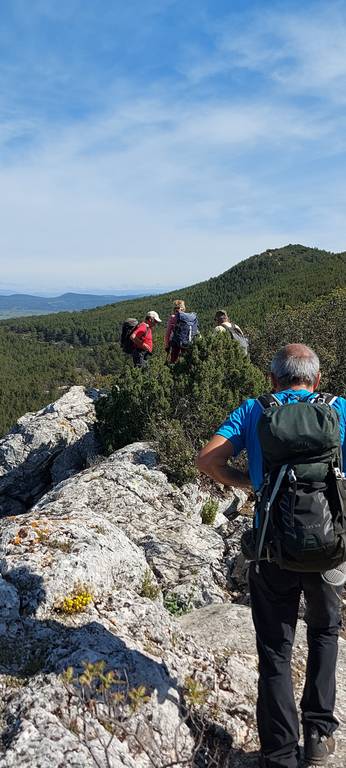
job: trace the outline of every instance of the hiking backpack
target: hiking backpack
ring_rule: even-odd
[[[177,315],[176,323],[174,327],[171,343],[176,346],[182,348],[187,348],[192,342],[194,338],[198,333],[198,319],[195,313],[180,312]]]
[[[263,455],[265,477],[261,489],[257,494],[253,531],[244,533],[242,541],[242,549],[247,559],[259,561],[264,559],[288,570],[310,572],[319,572],[335,567],[346,560],[346,480],[341,470],[342,464],[339,420],[337,412],[331,405],[337,398],[326,393],[310,398],[298,397],[296,401],[283,404],[273,395],[264,395],[257,400],[262,409],[257,429]]]
[[[243,351],[245,355],[248,355],[249,343],[249,339],[245,336],[238,332],[235,327],[231,323],[231,325],[222,324],[222,327],[226,329],[230,334],[234,340],[238,342]]]
[[[120,345],[123,351],[127,354],[131,354],[136,347],[130,339],[131,334],[132,334],[139,324],[137,319],[133,318],[129,318],[123,322],[121,329],[120,341]]]

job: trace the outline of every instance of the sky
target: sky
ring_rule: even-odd
[[[252,254],[289,243],[301,243],[334,251],[346,250],[346,0],[305,1],[255,0],[108,0],[0,0],[0,289],[39,292],[141,290],[169,288],[192,284],[218,274]]]

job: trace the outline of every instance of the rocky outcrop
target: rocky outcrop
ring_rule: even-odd
[[[224,715],[231,710],[243,719],[246,712],[248,713],[247,723],[249,727],[248,737],[254,745],[256,740],[255,705],[257,686],[257,659],[254,630],[249,609],[244,606],[229,604],[207,606],[182,617],[179,621],[181,628],[199,645],[209,650],[218,661],[219,695],[220,712]],[[338,747],[336,756],[327,763],[330,768],[344,768],[346,761],[346,735],[344,698],[346,686],[346,640],[340,637],[337,673],[337,697],[335,713],[340,722],[340,727],[336,734]],[[304,684],[305,665],[307,656],[306,629],[304,622],[299,620],[297,626],[292,664],[293,679],[298,710]],[[243,756],[239,765],[255,765]],[[234,728],[234,724],[229,724],[230,729]],[[209,632],[212,625],[213,633]]]
[[[91,390],[86,393],[83,387],[74,386],[56,402],[47,406],[37,413],[29,413],[20,418],[9,434],[0,440],[0,515],[22,513],[29,508],[52,486],[84,468],[87,461],[99,451],[93,427],[96,418],[94,405],[100,394],[97,390]]]
[[[0,670],[2,674],[2,720],[6,750],[0,762],[1,768],[19,763],[24,766],[121,765],[141,767],[191,762],[200,736],[184,716],[184,693],[186,682],[197,670],[204,670],[199,684],[212,692],[215,687],[216,671],[212,656],[190,640],[187,644],[174,616],[198,606],[230,599],[231,575],[235,554],[226,537],[244,497],[240,492],[221,500],[214,527],[202,524],[201,509],[210,494],[193,484],[179,490],[173,487],[158,467],[155,453],[149,445],[136,443],[57,484],[24,514],[6,516],[2,522],[2,550],[0,592]],[[102,662],[125,678],[128,693],[143,686],[148,699],[138,713],[126,704],[126,734],[118,722],[110,745],[104,714],[80,714],[80,702],[62,676],[70,666],[78,678],[85,665]],[[80,612],[74,611],[74,600],[83,602]]]
[[[232,494],[222,503],[215,527],[201,523],[201,508],[208,495],[196,485],[189,485],[180,490],[173,487],[157,467],[155,454],[150,446],[141,443],[120,450],[104,461],[55,486],[24,516],[15,516],[3,523],[2,544],[5,557],[2,568],[3,576],[12,573],[11,583],[21,582],[21,566],[25,561],[36,575],[44,580],[45,598],[42,602],[33,587],[29,590],[30,611],[36,611],[40,617],[49,612],[60,596],[72,590],[77,582],[87,585],[97,597],[120,587],[141,587],[146,569],[150,567],[152,582],[158,582],[162,593],[177,602],[177,611],[229,599],[230,581],[235,554],[230,546],[227,514],[234,515],[242,499],[241,494]]]
[[[49,488],[30,509],[27,495],[25,513],[5,516],[1,523],[2,539],[0,570],[0,722],[2,733],[0,768],[90,768],[165,768],[171,766],[198,768],[253,767],[257,764],[255,710],[257,679],[257,662],[242,559],[238,557],[240,535],[250,520],[240,514],[245,495],[231,490],[226,498],[219,494],[219,508],[213,525],[202,524],[201,512],[212,491],[198,482],[178,489],[167,482],[151,445],[138,442],[102,459],[76,474],[78,463],[67,458],[78,443],[65,443],[57,436],[63,398],[50,411],[28,416],[34,446],[41,445],[48,462],[37,466],[27,446],[24,464],[32,467],[37,480],[49,465]],[[299,625],[293,669],[298,699],[302,687],[306,649],[303,625]],[[90,408],[90,423],[83,412],[80,426],[76,404],[74,430],[88,441],[87,423],[93,429],[93,400],[85,396]],[[48,414],[53,412],[52,454],[49,446],[48,433],[35,436],[35,422],[40,430]],[[339,712],[345,678],[346,648],[342,640],[339,665]],[[345,734],[341,729],[341,748],[334,768],[344,766]],[[3,471],[1,481],[5,500],[14,489]],[[74,391],[65,402],[80,401],[80,392]],[[23,481],[14,460],[9,472],[18,471],[18,489]],[[10,446],[10,436],[1,442]]]

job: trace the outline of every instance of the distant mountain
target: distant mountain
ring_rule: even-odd
[[[52,297],[43,297],[32,295],[15,293],[13,294],[0,295],[0,316],[2,319],[27,315],[35,315],[55,313],[63,311],[78,311],[84,309],[90,309],[108,304],[113,304],[117,302],[136,298],[136,294],[126,295],[101,295],[70,293],[66,293],[60,296]]]

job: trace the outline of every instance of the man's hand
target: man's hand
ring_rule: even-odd
[[[143,336],[142,338],[137,335],[133,334],[130,336],[130,340],[133,342],[137,349],[144,351],[150,352],[150,349],[148,345],[143,341]]]
[[[249,478],[247,474],[230,466],[227,461],[233,456],[233,447],[231,442],[222,436],[215,435],[201,450],[198,455],[196,463],[199,470],[210,477],[214,480],[226,486],[234,486],[248,491],[252,490]]]

